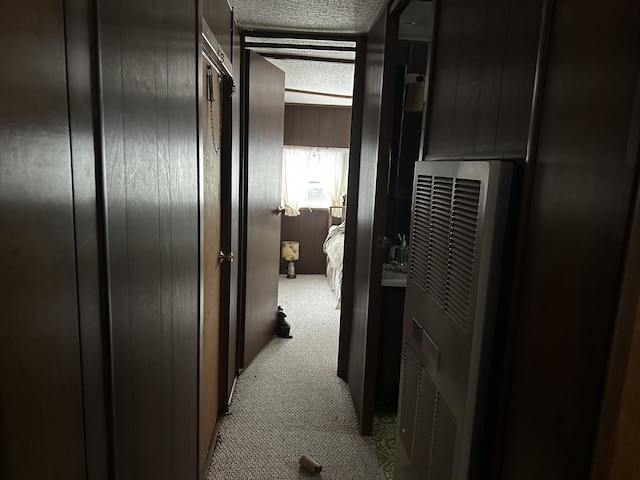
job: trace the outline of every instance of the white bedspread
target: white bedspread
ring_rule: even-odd
[[[323,250],[327,255],[327,279],[339,300],[341,297],[341,288],[343,269],[344,243],[345,222],[341,224],[330,228],[327,236],[323,244]]]

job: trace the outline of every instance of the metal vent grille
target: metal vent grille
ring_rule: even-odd
[[[409,276],[422,290],[426,291],[427,286],[429,255],[429,235],[432,188],[432,176],[418,175],[416,183],[414,214],[412,233],[411,259]]]
[[[448,279],[444,308],[459,325],[465,329],[468,327],[469,307],[473,274],[474,258],[480,195],[480,181],[474,180],[455,179],[455,183],[451,213],[451,223],[448,265]]]
[[[429,266],[427,292],[444,308],[447,283],[447,270],[449,251],[449,241],[451,206],[451,202],[453,190],[453,178],[437,177],[434,180],[429,238]]]
[[[434,480],[446,480],[452,478],[454,456],[455,452],[456,432],[456,421],[454,417],[442,396],[438,393],[436,398],[435,415],[433,429],[433,436],[428,478]]]
[[[410,277],[421,289],[428,293],[455,322],[466,330],[469,325],[469,313],[474,265],[481,184],[478,180],[417,175],[412,232],[412,239]]]
[[[422,470],[427,471],[429,463],[431,452],[433,425],[436,402],[436,386],[425,370],[421,368],[420,375],[420,382],[418,388],[418,395],[416,411],[415,432],[411,457],[413,463]]]
[[[420,369],[419,363],[405,343],[403,350],[403,355],[401,381],[401,399],[398,416],[399,422],[399,435],[404,445],[406,452],[411,453],[413,446],[414,426]]]

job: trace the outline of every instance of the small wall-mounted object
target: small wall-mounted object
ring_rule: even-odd
[[[299,259],[299,242],[293,241],[283,241],[281,248],[281,257],[289,262],[287,270],[287,278],[296,278],[294,261]]]
[[[425,95],[425,77],[419,74],[414,81],[406,83],[405,88],[405,111],[414,112],[422,112],[424,107]]]

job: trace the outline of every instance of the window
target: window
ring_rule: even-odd
[[[299,215],[299,208],[328,208],[332,206],[341,206],[343,197],[346,193],[347,183],[349,149],[339,148],[316,148],[292,146],[285,146],[283,152],[283,165],[282,198],[286,215],[291,216]],[[341,216],[342,210],[337,208],[334,212],[334,216]]]

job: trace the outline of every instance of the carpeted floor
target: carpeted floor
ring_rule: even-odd
[[[376,480],[380,477],[372,440],[358,435],[357,420],[347,385],[336,376],[339,319],[340,311],[335,309],[336,301],[323,275],[298,275],[297,279],[280,278],[279,300],[292,327],[292,339],[274,338],[244,371],[238,380],[229,414],[221,420],[217,445],[209,470],[208,479],[288,479],[307,478],[315,476],[298,467],[298,461],[302,453],[310,456],[323,466],[323,471],[314,478],[345,480],[349,479]]]

